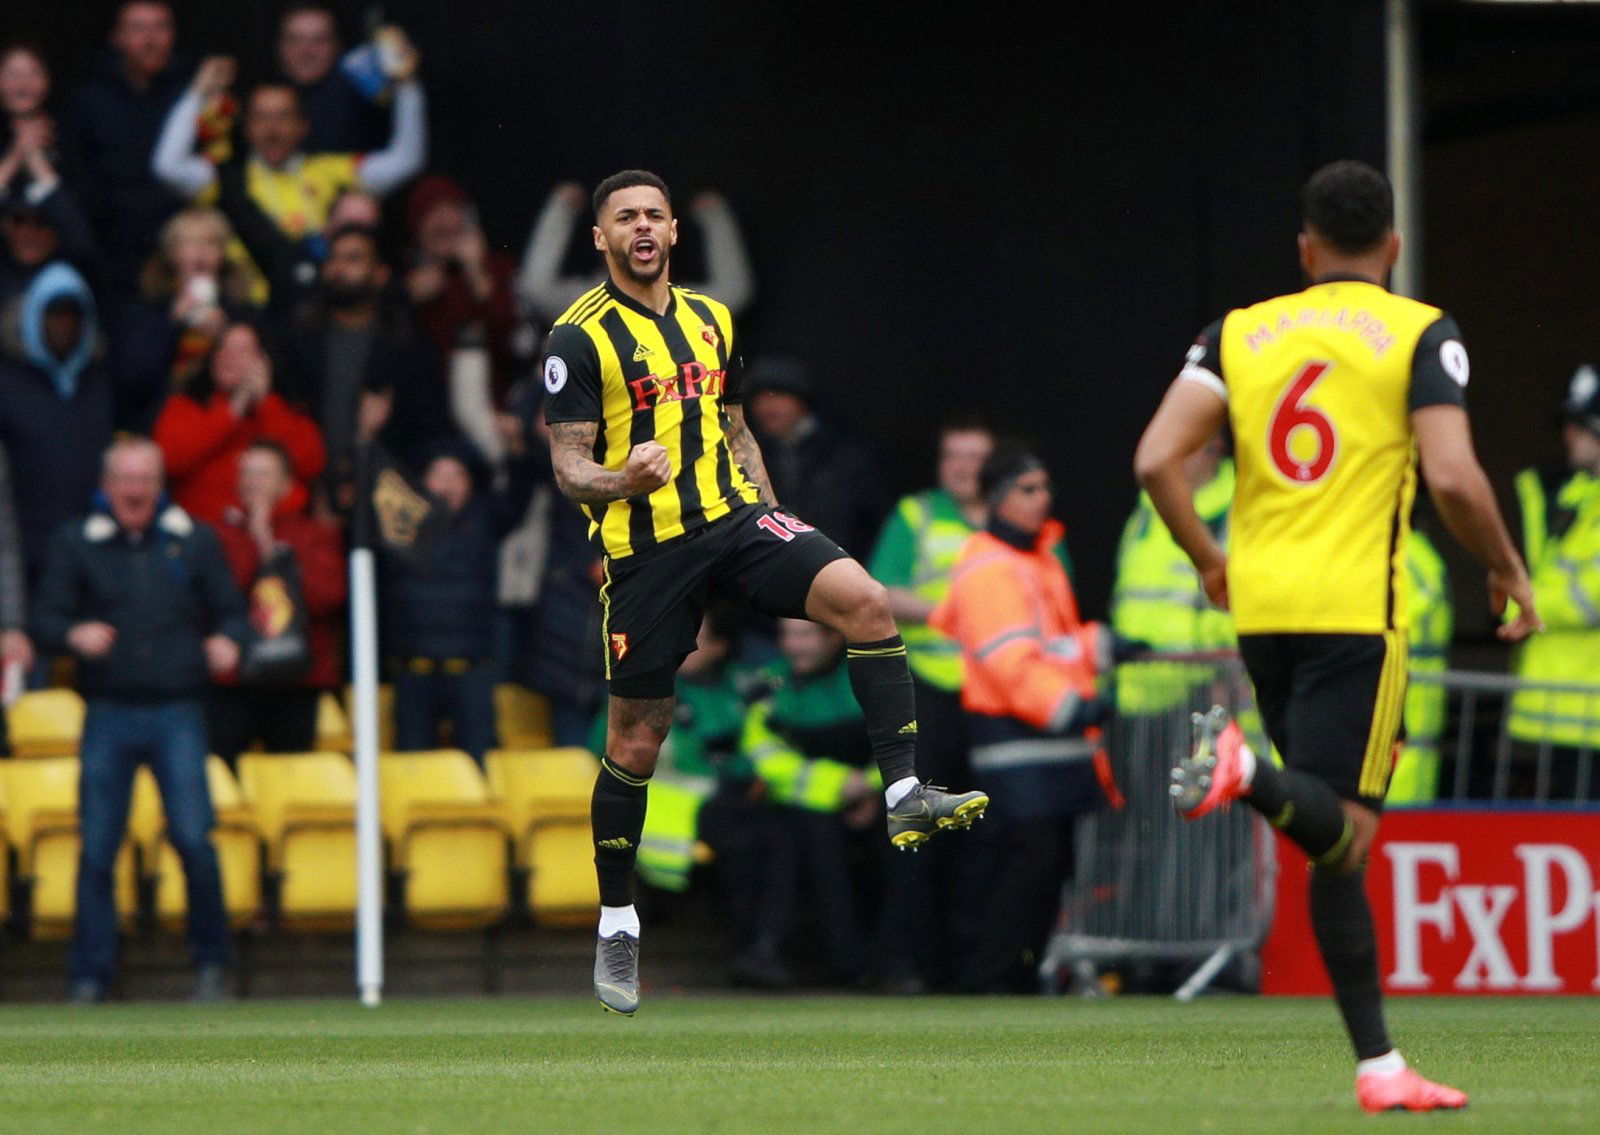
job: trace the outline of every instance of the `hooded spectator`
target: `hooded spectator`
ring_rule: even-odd
[[[57,261],[42,269],[23,293],[7,306],[0,322],[0,440],[9,451],[30,594],[42,568],[52,534],[64,522],[85,512],[98,482],[100,457],[112,436],[112,394],[106,370],[97,357],[97,306],[83,277],[69,265]]]

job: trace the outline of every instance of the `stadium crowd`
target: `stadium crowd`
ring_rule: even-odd
[[[198,962],[219,965],[216,865],[206,858],[203,753],[311,751],[320,698],[345,689],[346,561],[359,451],[372,441],[415,474],[447,517],[427,564],[386,552],[379,587],[382,653],[396,693],[395,748],[460,747],[480,763],[496,745],[494,685],[515,681],[549,700],[554,743],[596,747],[604,695],[598,596],[601,565],[580,512],[553,487],[537,372],[539,334],[598,277],[563,274],[574,225],[585,223],[583,190],[560,184],[537,215],[520,266],[483,233],[468,188],[429,168],[425,62],[397,27],[347,51],[329,7],[292,2],[280,16],[276,75],[242,87],[232,58],[186,59],[166,0],[128,0],[117,9],[103,58],[71,91],[58,89],[44,52],[21,40],[0,49],[0,656],[34,688],[74,680],[92,703],[83,749],[87,932],[74,956],[74,996],[98,1000],[111,973],[110,877],[134,765],[150,760],[181,829]],[[1166,713],[1211,673],[1192,663],[1141,662],[1110,672],[1137,651],[1226,651],[1233,634],[1144,497],[1123,534],[1108,627],[1080,618],[1046,469],[974,416],[951,417],[937,440],[935,485],[895,501],[871,448],[831,418],[803,359],[766,355],[747,370],[748,403],[778,498],[857,557],[890,589],[918,690],[918,770],[942,784],[981,783],[995,798],[975,855],[895,856],[880,837],[882,795],[837,635],[808,622],[740,623],[714,609],[677,681],[678,713],[654,785],[638,870],[657,901],[687,889],[709,847],[737,944],[733,977],[763,988],[793,985],[796,935],[814,921],[831,981],[904,990],[1027,991],[1073,857],[1072,818],[1116,800],[1098,738],[1109,713]],[[1600,378],[1578,374],[1566,402],[1571,469],[1519,479],[1525,545],[1550,633],[1521,656],[1526,677],[1587,680],[1600,646],[1600,580],[1593,577],[1600,520]],[[728,201],[705,193],[687,206],[705,237],[705,289],[739,312],[754,296],[754,275]],[[1442,560],[1420,534],[1411,548],[1413,658],[1442,669],[1452,622]],[[1425,802],[1437,791],[1443,691],[1418,687],[1406,703],[1408,742],[1390,801]],[[242,613],[270,578],[289,590],[308,647],[288,664],[256,657]],[[1521,701],[1513,737],[1575,750],[1600,736],[1588,708]],[[118,593],[151,548],[189,564],[206,600]],[[1225,533],[1233,470],[1219,444],[1191,462],[1191,484],[1206,522]],[[883,948],[883,937],[915,925],[918,957]],[[195,667],[172,667],[177,632],[192,639]]]

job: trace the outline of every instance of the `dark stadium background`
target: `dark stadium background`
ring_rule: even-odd
[[[806,356],[836,410],[877,443],[905,488],[930,477],[933,424],[950,409],[975,405],[1039,440],[1058,479],[1085,608],[1104,611],[1117,532],[1135,494],[1128,470],[1134,441],[1196,329],[1231,306],[1297,285],[1295,188],[1314,167],[1338,156],[1384,162],[1383,5],[1377,0],[1307,0],[1298,4],[1060,5],[1024,19],[1019,5],[829,5],[713,0],[605,4],[480,0],[408,0],[383,7],[419,41],[431,107],[433,168],[459,176],[478,197],[491,238],[517,255],[549,187],[638,164],[659,170],[684,200],[701,187],[725,191],[744,223],[758,271],[758,305],[744,324],[747,354],[777,348]],[[1435,3],[1423,8],[1425,295],[1458,315],[1474,358],[1473,406],[1483,457],[1502,492],[1518,466],[1558,455],[1552,412],[1574,363],[1600,353],[1596,214],[1600,182],[1600,14],[1587,6]],[[112,0],[9,0],[0,14],[0,32],[42,40],[65,88],[102,44]],[[270,56],[277,3],[177,1],[181,47],[191,52],[236,51],[254,74]],[[1467,636],[1485,631],[1475,574],[1458,569],[1458,619]],[[336,2],[349,40],[361,30],[365,4]]]

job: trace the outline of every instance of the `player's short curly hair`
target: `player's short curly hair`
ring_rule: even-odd
[[[1380,171],[1362,161],[1340,160],[1321,167],[1306,183],[1302,193],[1303,223],[1339,252],[1354,255],[1370,251],[1382,241],[1393,226],[1394,216],[1393,192],[1388,178]]]
[[[597,218],[609,197],[618,190],[639,186],[649,186],[658,189],[666,199],[670,211],[671,205],[671,195],[667,185],[661,177],[652,172],[640,169],[627,169],[611,175],[600,182],[595,188],[592,199],[593,210]]]

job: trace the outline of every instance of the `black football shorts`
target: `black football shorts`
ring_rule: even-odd
[[[812,582],[825,566],[848,555],[824,534],[785,511],[757,504],[742,506],[713,522],[665,543],[622,558],[605,558],[601,596],[608,685],[620,697],[657,698],[671,696],[677,667],[694,648],[708,597],[714,591],[740,598],[761,614],[777,617],[805,618],[805,604]]]

